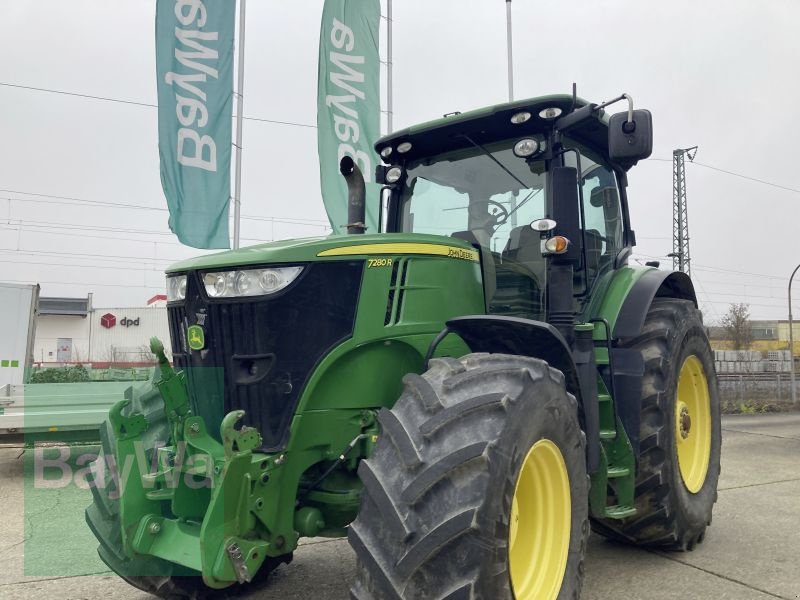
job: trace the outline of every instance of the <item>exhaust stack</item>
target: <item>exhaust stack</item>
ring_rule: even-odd
[[[365,220],[365,214],[366,208],[365,203],[366,189],[363,174],[350,156],[344,156],[340,162],[340,171],[346,181],[348,188],[348,222],[346,226],[348,234],[364,234],[366,229]]]

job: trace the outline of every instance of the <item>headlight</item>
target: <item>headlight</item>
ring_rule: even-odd
[[[169,276],[166,278],[167,298],[167,302],[179,301],[184,300],[186,296],[187,282],[187,275],[180,275],[178,276]]]
[[[213,298],[228,297],[240,297],[272,294],[283,289],[296,279],[304,267],[288,267],[240,270],[220,272],[206,273],[203,278],[205,288],[208,295]]]

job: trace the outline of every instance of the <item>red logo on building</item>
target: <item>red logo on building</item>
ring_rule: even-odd
[[[110,313],[106,313],[105,315],[101,316],[100,320],[101,324],[104,328],[113,328],[116,324],[116,316]]]

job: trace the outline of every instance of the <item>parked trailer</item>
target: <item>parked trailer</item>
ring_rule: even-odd
[[[73,439],[98,439],[98,427],[113,404],[124,398],[125,393],[131,386],[131,382],[27,383],[33,363],[33,351],[39,302],[39,284],[25,285],[0,283],[0,438],[5,435],[24,434],[27,440],[49,439],[66,441]]]
[[[32,350],[35,333],[35,319],[38,308],[39,294],[39,284],[23,285],[7,283],[0,283],[0,387],[7,385],[18,385],[24,383],[26,373],[32,363]]]
[[[98,427],[114,404],[123,399],[132,382],[85,382],[81,383],[69,383],[6,385],[0,388],[0,439],[3,435],[24,434],[29,442],[44,439],[67,441],[75,439],[87,440],[99,438]]]

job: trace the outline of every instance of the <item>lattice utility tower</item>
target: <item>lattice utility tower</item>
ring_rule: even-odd
[[[684,157],[687,156],[692,162],[697,152],[697,146],[689,148],[673,150],[673,250],[670,255],[673,259],[673,269],[684,272],[690,275],[690,257],[687,200]]]

